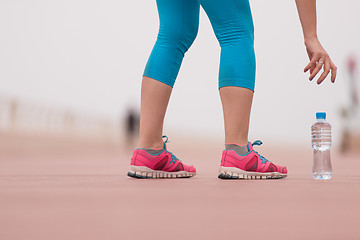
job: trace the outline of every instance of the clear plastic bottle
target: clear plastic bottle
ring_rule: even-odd
[[[326,120],[326,112],[317,112],[316,117],[317,121],[313,124],[311,128],[312,134],[312,146],[314,150],[313,167],[313,178],[317,180],[326,180],[332,178],[332,171],[330,155],[331,139],[331,126]]]

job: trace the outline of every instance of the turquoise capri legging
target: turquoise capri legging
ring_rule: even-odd
[[[221,50],[219,73],[219,88],[227,86],[236,86],[250,89],[254,92],[255,78],[255,60],[254,45],[254,30],[249,0],[156,0],[160,21],[160,27],[157,40],[146,65],[145,70],[143,75],[161,82],[173,87],[179,71],[184,55],[190,47],[197,36],[199,21],[200,4],[202,6],[209,18],[216,36],[220,44]]]

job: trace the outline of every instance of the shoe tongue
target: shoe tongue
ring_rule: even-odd
[[[249,152],[253,150],[253,146],[252,146],[251,142],[248,142],[248,145],[247,145]]]

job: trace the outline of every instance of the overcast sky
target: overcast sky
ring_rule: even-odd
[[[155,0],[150,1],[76,0],[35,0],[31,1],[19,0],[1,0],[0,8],[0,94],[19,97],[49,104],[53,104],[118,118],[129,104],[139,105],[141,76],[148,57],[155,41],[158,29],[158,19]],[[341,123],[338,110],[348,103],[348,78],[346,70],[346,58],[352,53],[360,57],[360,34],[358,26],[360,22],[360,2],[355,0],[318,0],[318,34],[321,41],[339,68],[336,84],[330,84],[329,78],[320,86],[307,80],[308,75],[303,73],[303,69],[307,62],[307,57],[303,43],[303,39],[294,1],[284,0],[273,1],[257,0],[251,2],[255,28],[255,45],[257,61],[257,76],[254,101],[251,118],[250,139],[279,140],[308,144],[310,140],[310,126],[315,120],[315,111],[326,111],[333,128],[335,145],[340,139]],[[194,44],[186,55],[175,86],[166,119],[165,132],[171,133],[177,130],[188,132],[189,136],[201,133],[222,137],[223,125],[222,112],[218,90],[218,69],[220,49],[206,14],[201,9],[200,30]]]

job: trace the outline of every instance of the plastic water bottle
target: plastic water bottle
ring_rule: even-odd
[[[313,165],[313,178],[317,180],[324,180],[331,179],[332,175],[332,171],[330,155],[331,139],[331,125],[326,122],[326,112],[317,112],[316,117],[317,121],[313,124],[311,128],[312,134],[312,146],[314,150]]]

